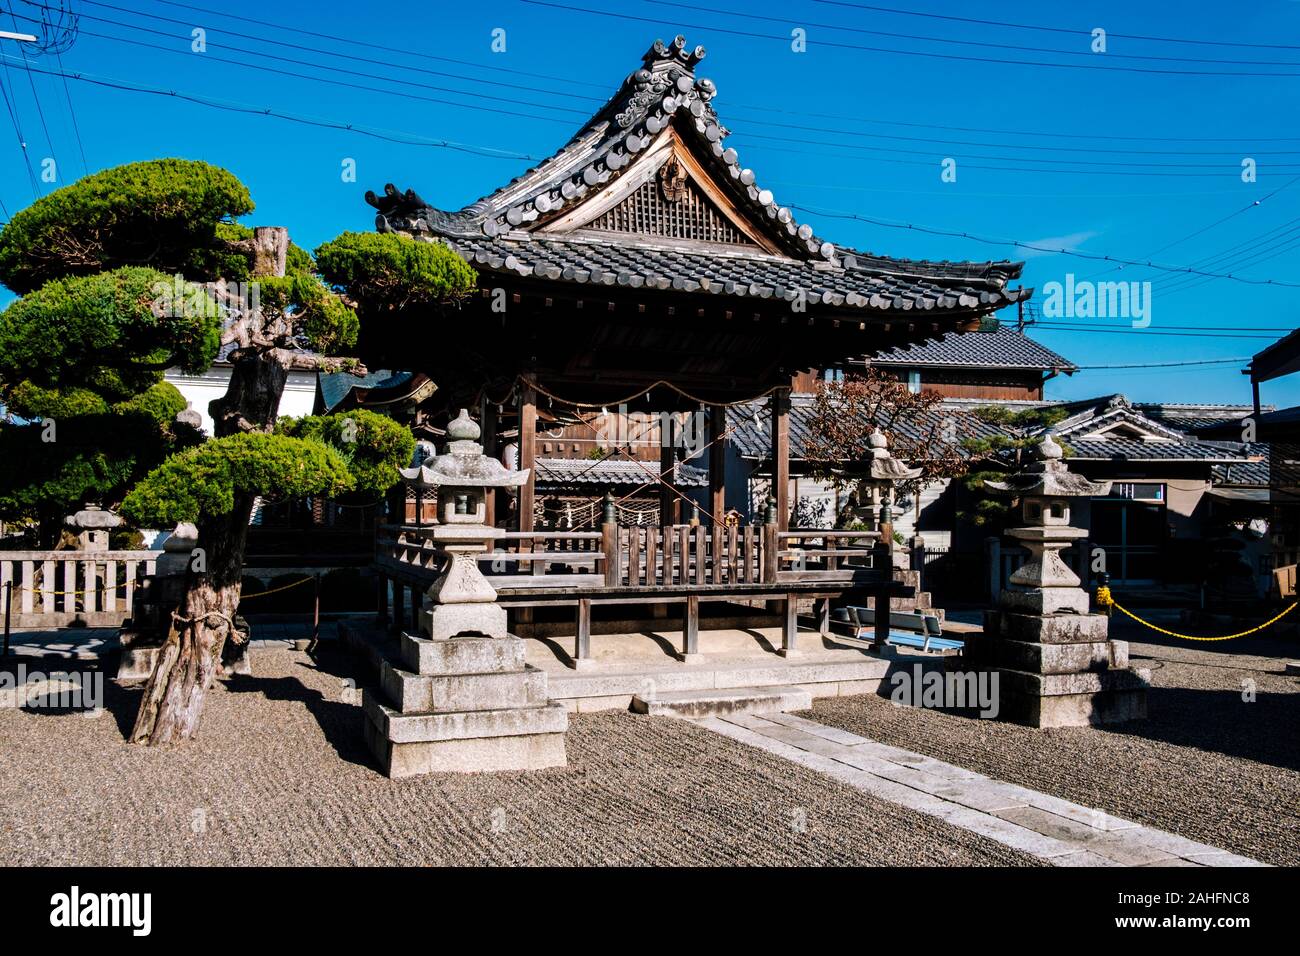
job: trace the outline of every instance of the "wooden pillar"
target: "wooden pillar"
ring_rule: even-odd
[[[590,660],[591,656],[590,641],[591,617],[591,600],[587,598],[579,598],[577,605],[577,615],[574,658],[576,666],[578,662]]]
[[[519,469],[529,469],[528,481],[519,489],[517,522],[519,531],[530,532],[534,530],[534,506],[536,471],[535,465],[537,413],[537,392],[530,377],[526,377],[520,392],[519,415]]]
[[[790,509],[789,494],[789,461],[790,457],[789,440],[789,388],[780,388],[770,396],[771,422],[772,497],[776,500],[776,527],[781,531],[789,531],[789,513]]]
[[[665,527],[679,523],[680,501],[674,492],[675,465],[676,459],[675,434],[675,420],[668,416],[661,416],[660,437],[661,451],[659,468],[660,482],[660,526]]]
[[[693,663],[699,660],[699,646],[698,642],[699,622],[699,594],[689,594],[686,599],[684,614],[683,645],[681,657],[684,662]]]
[[[873,638],[873,647],[879,651],[883,651],[886,646],[891,630],[891,601],[887,586],[883,586],[875,592],[873,604],[874,633]]]
[[[495,459],[499,457],[498,432],[499,428],[495,405],[488,401],[486,395],[480,401],[479,416],[481,428],[481,441],[484,455]],[[497,507],[497,489],[488,489],[485,498],[485,523],[490,527],[494,527]]]
[[[797,613],[797,594],[790,593],[785,595],[783,611],[782,646],[779,653],[783,656],[791,656],[797,653],[797,634],[798,630]]]
[[[722,526],[725,522],[726,506],[726,441],[718,439],[726,431],[726,408],[720,405],[712,405],[709,410],[708,423],[709,459],[708,465],[710,488],[710,512],[713,517],[713,524]]]

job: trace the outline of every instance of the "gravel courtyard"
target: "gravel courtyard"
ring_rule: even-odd
[[[877,740],[933,756],[981,773],[1093,807],[1277,865],[1300,865],[1300,678],[1282,675],[1283,663],[1274,657],[1256,657],[1177,646],[1131,643],[1134,665],[1153,669],[1148,721],[1107,728],[1034,729],[947,713],[896,706],[884,697],[822,698],[803,716]],[[1253,681],[1255,701],[1243,701],[1243,681]]]
[[[478,864],[1035,865],[1035,859],[936,819],[876,800],[821,775],[682,722],[620,713],[574,717],[568,734],[569,768],[528,774],[443,775],[391,782],[374,771],[362,744],[360,708],[341,701],[350,665],[327,656],[321,670],[303,654],[269,650],[256,657],[255,676],[237,678],[211,693],[201,738],[186,748],[163,752],[123,743],[140,693],[106,683],[108,710],[98,718],[0,707],[0,864],[161,865]]]

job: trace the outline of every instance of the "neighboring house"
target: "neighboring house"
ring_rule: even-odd
[[[1215,483],[1227,480],[1239,492],[1247,479],[1256,473],[1263,455],[1240,443],[1203,441],[1174,423],[1194,424],[1203,416],[1206,406],[1140,405],[1118,394],[1055,406],[1070,413],[1052,429],[1070,451],[1070,468],[1094,480],[1112,480],[1110,495],[1079,503],[1074,510],[1074,523],[1090,530],[1089,545],[1105,550],[1106,568],[1115,584],[1132,586],[1174,581],[1194,583],[1204,571],[1204,546],[1223,531],[1234,515],[1232,508],[1216,507]],[[1218,405],[1223,415],[1242,414],[1244,409]],[[1256,557],[1254,571],[1263,571]]]
[[[935,391],[947,398],[1042,401],[1045,382],[1059,374],[1071,375],[1078,369],[1074,364],[1029,337],[1018,326],[1002,325],[995,330],[949,333],[914,346],[889,349],[869,357],[863,364],[892,372],[914,392]]]

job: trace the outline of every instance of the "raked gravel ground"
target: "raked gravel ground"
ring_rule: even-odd
[[[973,770],[1273,864],[1300,865],[1300,677],[1283,675],[1283,660],[1134,642],[1130,647],[1135,666],[1153,668],[1148,720],[1107,728],[1033,729],[935,711],[896,706],[883,697],[820,698],[803,716],[889,744],[920,752]]]
[[[443,775],[390,782],[373,769],[363,745],[360,707],[340,701],[351,666],[329,657],[321,671],[304,654],[264,650],[255,660],[255,674],[215,688],[210,697],[200,739],[180,749],[158,750],[123,743],[140,692],[107,685],[108,711],[98,718],[0,708],[0,864],[139,865],[502,864],[1035,865],[1034,859],[933,818],[871,798],[828,778],[680,721],[621,713],[573,717],[568,737],[569,768],[531,773]]]

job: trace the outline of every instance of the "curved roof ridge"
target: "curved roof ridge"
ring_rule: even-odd
[[[728,189],[740,209],[773,239],[780,250],[794,259],[820,261],[852,271],[953,281],[976,279],[992,283],[998,289],[1021,273],[1023,263],[1007,261],[978,263],[899,259],[838,247],[816,235],[810,225],[798,222],[789,206],[778,204],[771,190],[759,187],[753,170],[741,165],[736,150],[723,144],[730,131],[723,126],[711,102],[718,91],[713,81],[695,75],[695,67],[707,55],[704,46],[689,48],[680,34],[667,44],[657,38],[643,57],[642,66],[628,75],[613,96],[556,152],[495,191],[454,212],[433,208],[412,190],[401,192],[389,183],[382,197],[368,191],[365,199],[378,210],[376,229],[483,239],[516,238],[572,210],[593,193],[613,181],[655,143],[671,124],[683,137],[693,137],[723,189]]]

